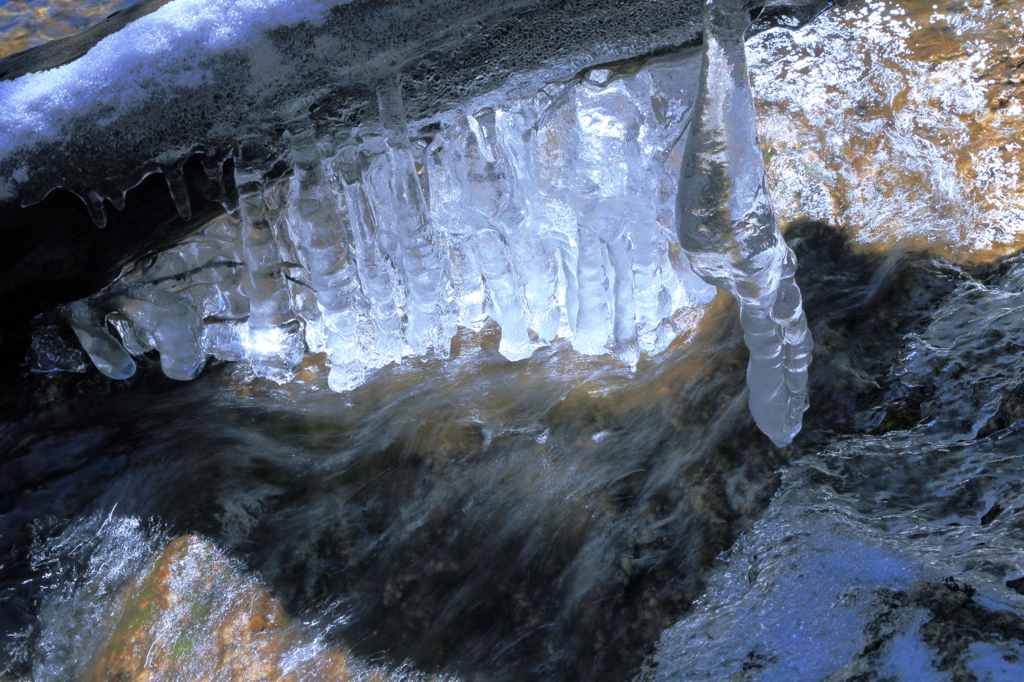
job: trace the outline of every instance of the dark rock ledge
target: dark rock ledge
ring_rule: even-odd
[[[25,194],[0,204],[0,355],[24,357],[28,342],[24,324],[43,309],[92,294],[110,282],[127,263],[180,241],[221,212],[219,187],[208,179],[200,162],[204,153],[220,162],[229,192],[232,178],[231,150],[241,136],[256,134],[282,149],[283,121],[292,119],[295,107],[322,129],[359,125],[377,118],[374,84],[399,73],[409,120],[421,120],[473,98],[506,87],[514,76],[539,70],[555,79],[572,78],[601,63],[664,53],[701,43],[699,3],[693,0],[675,2],[642,0],[519,0],[515,2],[440,0],[421,3],[363,0],[334,8],[322,25],[299,24],[272,29],[270,39],[301,76],[249,102],[218,97],[218,84],[236,80],[240,69],[246,69],[245,57],[233,53],[212,58],[213,83],[197,91],[162,90],[145,110],[125,112],[98,137],[85,106],[80,121],[65,122],[59,139],[0,157],[0,180],[12,177],[18,168],[29,167],[41,177],[67,178],[66,168],[87,168],[91,178],[62,181],[41,179],[31,191],[40,196],[52,187],[78,184],[78,194],[113,178],[138,177],[141,169],[151,173],[126,193],[124,210],[116,210],[106,201],[107,228],[98,230],[82,202],[68,189],[54,189],[36,204]],[[168,0],[144,0],[80,34],[0,59],[0,81],[59,66],[84,55],[97,41],[162,6]],[[190,220],[180,218],[152,156],[172,150],[184,150],[183,169],[192,209]],[[755,28],[805,23],[831,4],[822,0],[769,1]],[[340,48],[328,58],[315,53],[316,37],[335,39]],[[108,135],[127,142],[117,145],[104,142]]]

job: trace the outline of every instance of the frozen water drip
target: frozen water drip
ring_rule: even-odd
[[[807,371],[813,346],[795,279],[796,258],[779,231],[768,190],[745,56],[744,35],[756,4],[747,0],[703,0],[705,35],[699,90],[690,119],[679,183],[677,214],[679,242],[694,271],[705,281],[728,291],[737,300],[746,344],[750,353],[747,377],[750,410],[758,426],[777,445],[789,444],[800,429],[807,402]]]

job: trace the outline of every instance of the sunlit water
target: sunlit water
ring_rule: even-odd
[[[853,4],[844,12],[827,12],[803,30],[774,29],[748,42],[751,75],[758,100],[759,123],[775,205],[782,223],[802,217],[826,221],[848,230],[854,241],[872,249],[900,244],[933,250],[959,260],[981,261],[1009,254],[1020,248],[1024,230],[1024,146],[1024,90],[1020,69],[1024,58],[1022,4],[1015,0],[954,2],[873,0]]]
[[[842,228],[859,251],[822,225],[789,228],[817,349],[806,432],[783,454],[758,433],[746,415],[741,335],[724,300],[695,309],[686,335],[655,358],[642,357],[635,374],[609,356],[580,356],[563,340],[513,364],[498,353],[498,330],[460,331],[450,358],[411,358],[379,370],[359,389],[330,393],[322,356],[308,357],[295,381],[281,386],[247,376],[242,366],[217,365],[185,385],[162,378],[151,353],[130,385],[86,378],[33,376],[0,428],[0,632],[5,638],[0,670],[13,679],[59,680],[224,678],[321,679],[447,674],[464,680],[628,679],[667,627],[648,679],[855,679],[859,664],[903,680],[955,680],[953,664],[965,665],[978,680],[1019,680],[1023,640],[967,629],[952,657],[922,628],[937,617],[911,598],[913,583],[954,576],[976,588],[980,608],[1024,613],[1024,536],[1022,474],[1024,268],[1018,260],[974,273],[915,252],[862,253],[900,244],[964,261],[985,261],[1014,249],[1021,235],[1019,59],[1020,2],[956,6],[932,16],[931,6],[868,4],[822,18],[803,33],[771,32],[750,47],[777,205],[787,218],[818,217]],[[769,59],[772,42],[787,42],[788,59]]]
[[[837,333],[859,335],[851,349],[841,342],[821,358],[832,365],[815,375],[820,414],[807,420],[818,430],[801,442],[765,515],[723,556],[694,612],[666,633],[660,645],[659,662],[645,679],[742,680],[855,679],[866,671],[896,680],[1020,680],[1024,569],[1022,383],[1023,364],[1018,351],[1024,320],[1020,286],[1024,262],[1018,255],[993,272],[969,275],[942,262],[894,253],[868,278],[846,290],[845,313],[830,320],[819,311],[815,333],[824,340]],[[919,596],[924,589],[965,583],[978,591],[972,597],[989,629],[960,622]],[[825,393],[831,389],[860,409],[842,419]],[[845,280],[864,263],[847,252]],[[1001,610],[1012,627],[1000,631]],[[936,633],[955,632],[955,645]]]
[[[137,0],[11,0],[0,6],[0,57],[57,39],[75,34],[98,23],[114,12],[134,4]]]

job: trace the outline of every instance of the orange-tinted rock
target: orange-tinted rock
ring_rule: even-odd
[[[145,573],[137,576],[117,595],[115,612],[106,626],[110,632],[96,656],[91,669],[94,682],[179,682],[183,680],[216,680],[226,682],[273,680],[301,682],[312,680],[386,680],[386,676],[353,662],[343,650],[318,648],[297,628],[290,624],[279,603],[210,543],[191,534],[173,540]]]

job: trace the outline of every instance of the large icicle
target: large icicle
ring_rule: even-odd
[[[372,354],[369,364],[374,367],[383,366],[402,357],[405,346],[399,309],[395,298],[397,277],[392,264],[385,256],[378,243],[372,210],[362,182],[362,156],[352,144],[342,150],[332,161],[340,189],[337,195],[339,214],[344,215],[349,222],[355,246],[355,257],[363,293],[368,299],[373,339],[367,346]]]
[[[282,231],[284,218],[282,209],[284,184],[267,179],[277,159],[258,142],[248,140],[239,145],[235,159],[235,180],[238,192],[241,219],[240,240],[247,267],[246,276],[242,283],[242,291],[249,300],[249,318],[240,342],[254,361],[253,366],[257,373],[272,378],[288,379],[304,354],[305,345],[286,281],[278,244],[278,233]]]
[[[415,354],[424,354],[431,350],[447,355],[450,341],[456,329],[446,304],[449,277],[438,245],[409,135],[399,79],[395,78],[380,84],[377,89],[379,111],[386,147],[381,159],[388,168],[390,192],[379,194],[376,204],[378,222],[388,223],[396,238],[392,254],[400,261],[407,295],[405,312],[407,317],[406,341]]]
[[[502,334],[499,351],[508,359],[517,360],[527,357],[534,351],[528,336],[525,306],[519,274],[509,254],[508,244],[511,234],[523,220],[521,210],[516,206],[509,206],[514,178],[497,145],[493,111],[486,111],[476,115],[465,115],[452,126],[450,136],[459,148],[449,158],[458,179],[459,192],[453,203],[459,207],[454,213],[467,235],[467,248],[473,251],[475,264],[486,283]]]
[[[536,133],[532,129],[534,112],[495,110],[495,133],[505,151],[508,170],[513,175],[508,179],[518,191],[517,201],[522,211],[522,223],[511,239],[521,259],[529,262],[530,267],[524,268],[521,273],[528,318],[527,326],[544,342],[549,342],[558,336],[562,312],[559,300],[559,274],[562,260],[558,245],[565,240],[556,228],[549,214],[555,203],[542,191],[533,146],[539,144]]]
[[[745,58],[744,34],[749,24],[749,12],[759,6],[749,0],[703,0],[705,32],[700,84],[686,140],[677,203],[677,226],[681,246],[695,272],[707,282],[728,290],[740,304],[741,323],[750,355],[747,377],[750,409],[759,428],[777,445],[788,444],[798,434],[807,404],[806,385],[812,342],[802,309],[800,292],[794,279],[796,260],[779,231],[768,191]]]
[[[295,240],[303,263],[317,292],[317,301],[324,320],[331,363],[329,386],[336,391],[349,390],[364,381],[367,355],[363,347],[360,323],[369,309],[357,275],[357,266],[351,250],[354,240],[348,216],[338,214],[336,198],[327,183],[326,165],[322,160],[310,124],[305,124],[294,130],[290,136],[294,170],[290,199]]]

